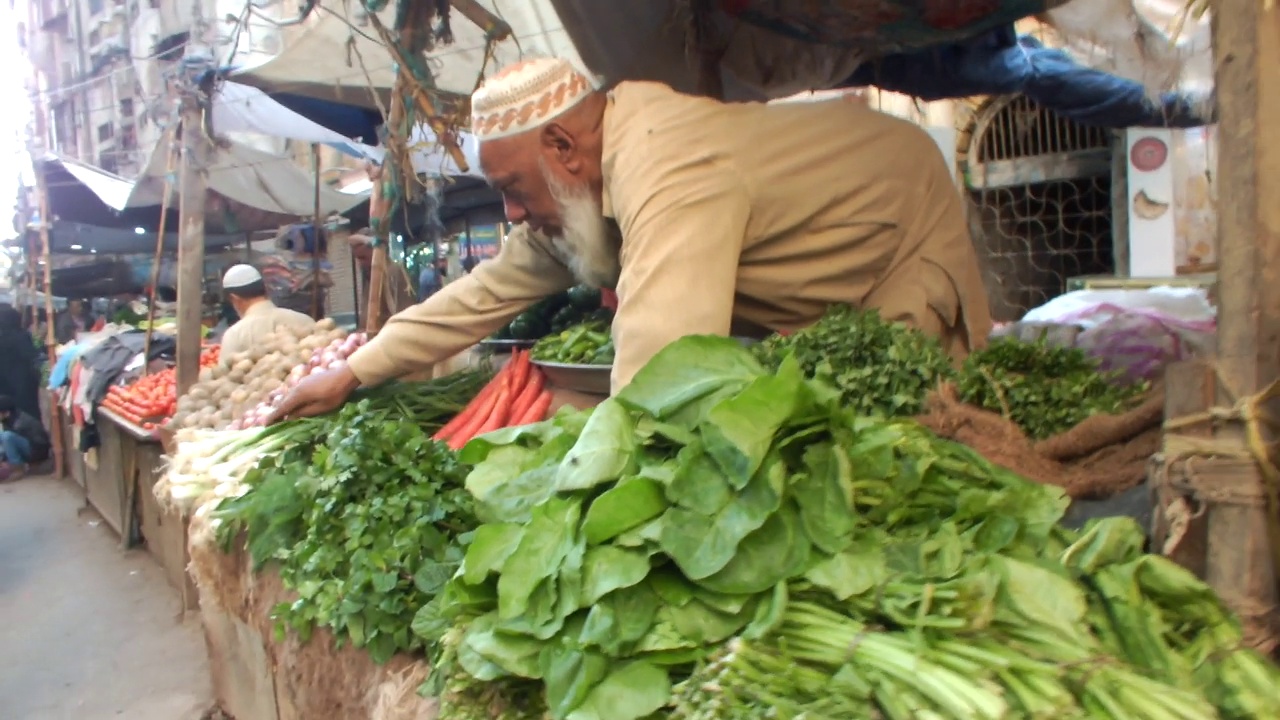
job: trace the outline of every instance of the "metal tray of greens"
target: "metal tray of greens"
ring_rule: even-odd
[[[531,363],[542,370],[550,384],[556,387],[592,395],[608,396],[610,392],[610,382],[612,365],[596,365],[574,364],[534,360]]]

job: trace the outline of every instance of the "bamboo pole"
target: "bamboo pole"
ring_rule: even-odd
[[[389,203],[385,200],[384,185],[384,168],[369,166],[368,171],[373,184],[370,202],[370,224],[374,246],[371,261],[365,329],[370,336],[376,334],[381,327],[386,266],[388,261],[386,242],[385,224],[389,216]]]
[[[312,269],[312,287],[311,314],[312,318],[317,320],[321,319],[319,278],[320,274],[320,254],[322,227],[321,204],[321,164],[320,145],[312,142],[311,149],[315,173],[314,194],[313,238]]]
[[[150,352],[154,329],[156,309],[156,292],[162,264],[163,242],[165,236],[167,215],[170,205],[175,158],[175,131],[171,128],[168,133],[169,143],[163,194],[158,224],[158,231],[150,277],[146,335],[144,340],[143,367],[143,376],[149,374],[150,366]]]
[[[42,165],[38,163],[35,170],[37,186],[39,214],[39,234],[44,267],[43,276],[46,319],[45,338],[47,361],[52,366],[57,361],[57,343],[54,331],[54,312],[51,276],[52,271],[49,232],[49,208],[46,179]],[[50,416],[52,447],[55,460],[55,476],[60,479],[65,477],[64,457],[64,441],[57,403],[51,403]],[[35,299],[33,294],[32,299],[33,305]]]
[[[1241,397],[1254,396],[1280,378],[1280,125],[1276,121],[1280,106],[1280,8],[1257,2],[1214,1],[1212,19],[1220,145],[1218,166],[1220,295],[1217,358],[1219,376],[1216,405],[1230,407]],[[1241,614],[1247,626],[1267,628],[1265,641],[1273,645],[1277,598],[1276,543],[1275,506],[1209,503],[1206,580]],[[1223,423],[1214,438],[1241,448],[1252,444],[1242,423]],[[1274,452],[1275,428],[1264,425],[1258,444]],[[1273,400],[1264,410],[1275,418],[1277,409]]]
[[[205,224],[205,205],[207,190],[206,171],[210,145],[204,133],[202,102],[193,88],[182,100],[182,174],[180,182],[180,225],[178,267],[178,285],[177,394],[181,397],[198,379],[202,337]]]

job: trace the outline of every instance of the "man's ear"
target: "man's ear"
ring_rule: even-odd
[[[574,137],[562,126],[557,123],[550,123],[542,129],[541,137],[542,151],[551,159],[559,163],[570,173],[577,174],[581,168],[581,161],[578,151],[578,146]]]

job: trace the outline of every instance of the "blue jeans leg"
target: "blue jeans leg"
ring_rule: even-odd
[[[29,441],[24,437],[12,431],[0,431],[0,449],[3,449],[5,458],[10,464],[19,465],[24,465],[28,463],[31,456],[31,447]]]

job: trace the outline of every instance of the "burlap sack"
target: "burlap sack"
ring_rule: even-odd
[[[1145,479],[1147,460],[1159,449],[1164,400],[1163,388],[1154,388],[1140,405],[1123,415],[1091,417],[1068,431],[1041,441],[1032,441],[1010,420],[998,414],[960,402],[954,385],[945,384],[927,398],[926,413],[916,418],[936,434],[972,447],[989,460],[1036,482],[1062,487],[1072,499],[1095,499],[1106,498],[1140,484]]]

